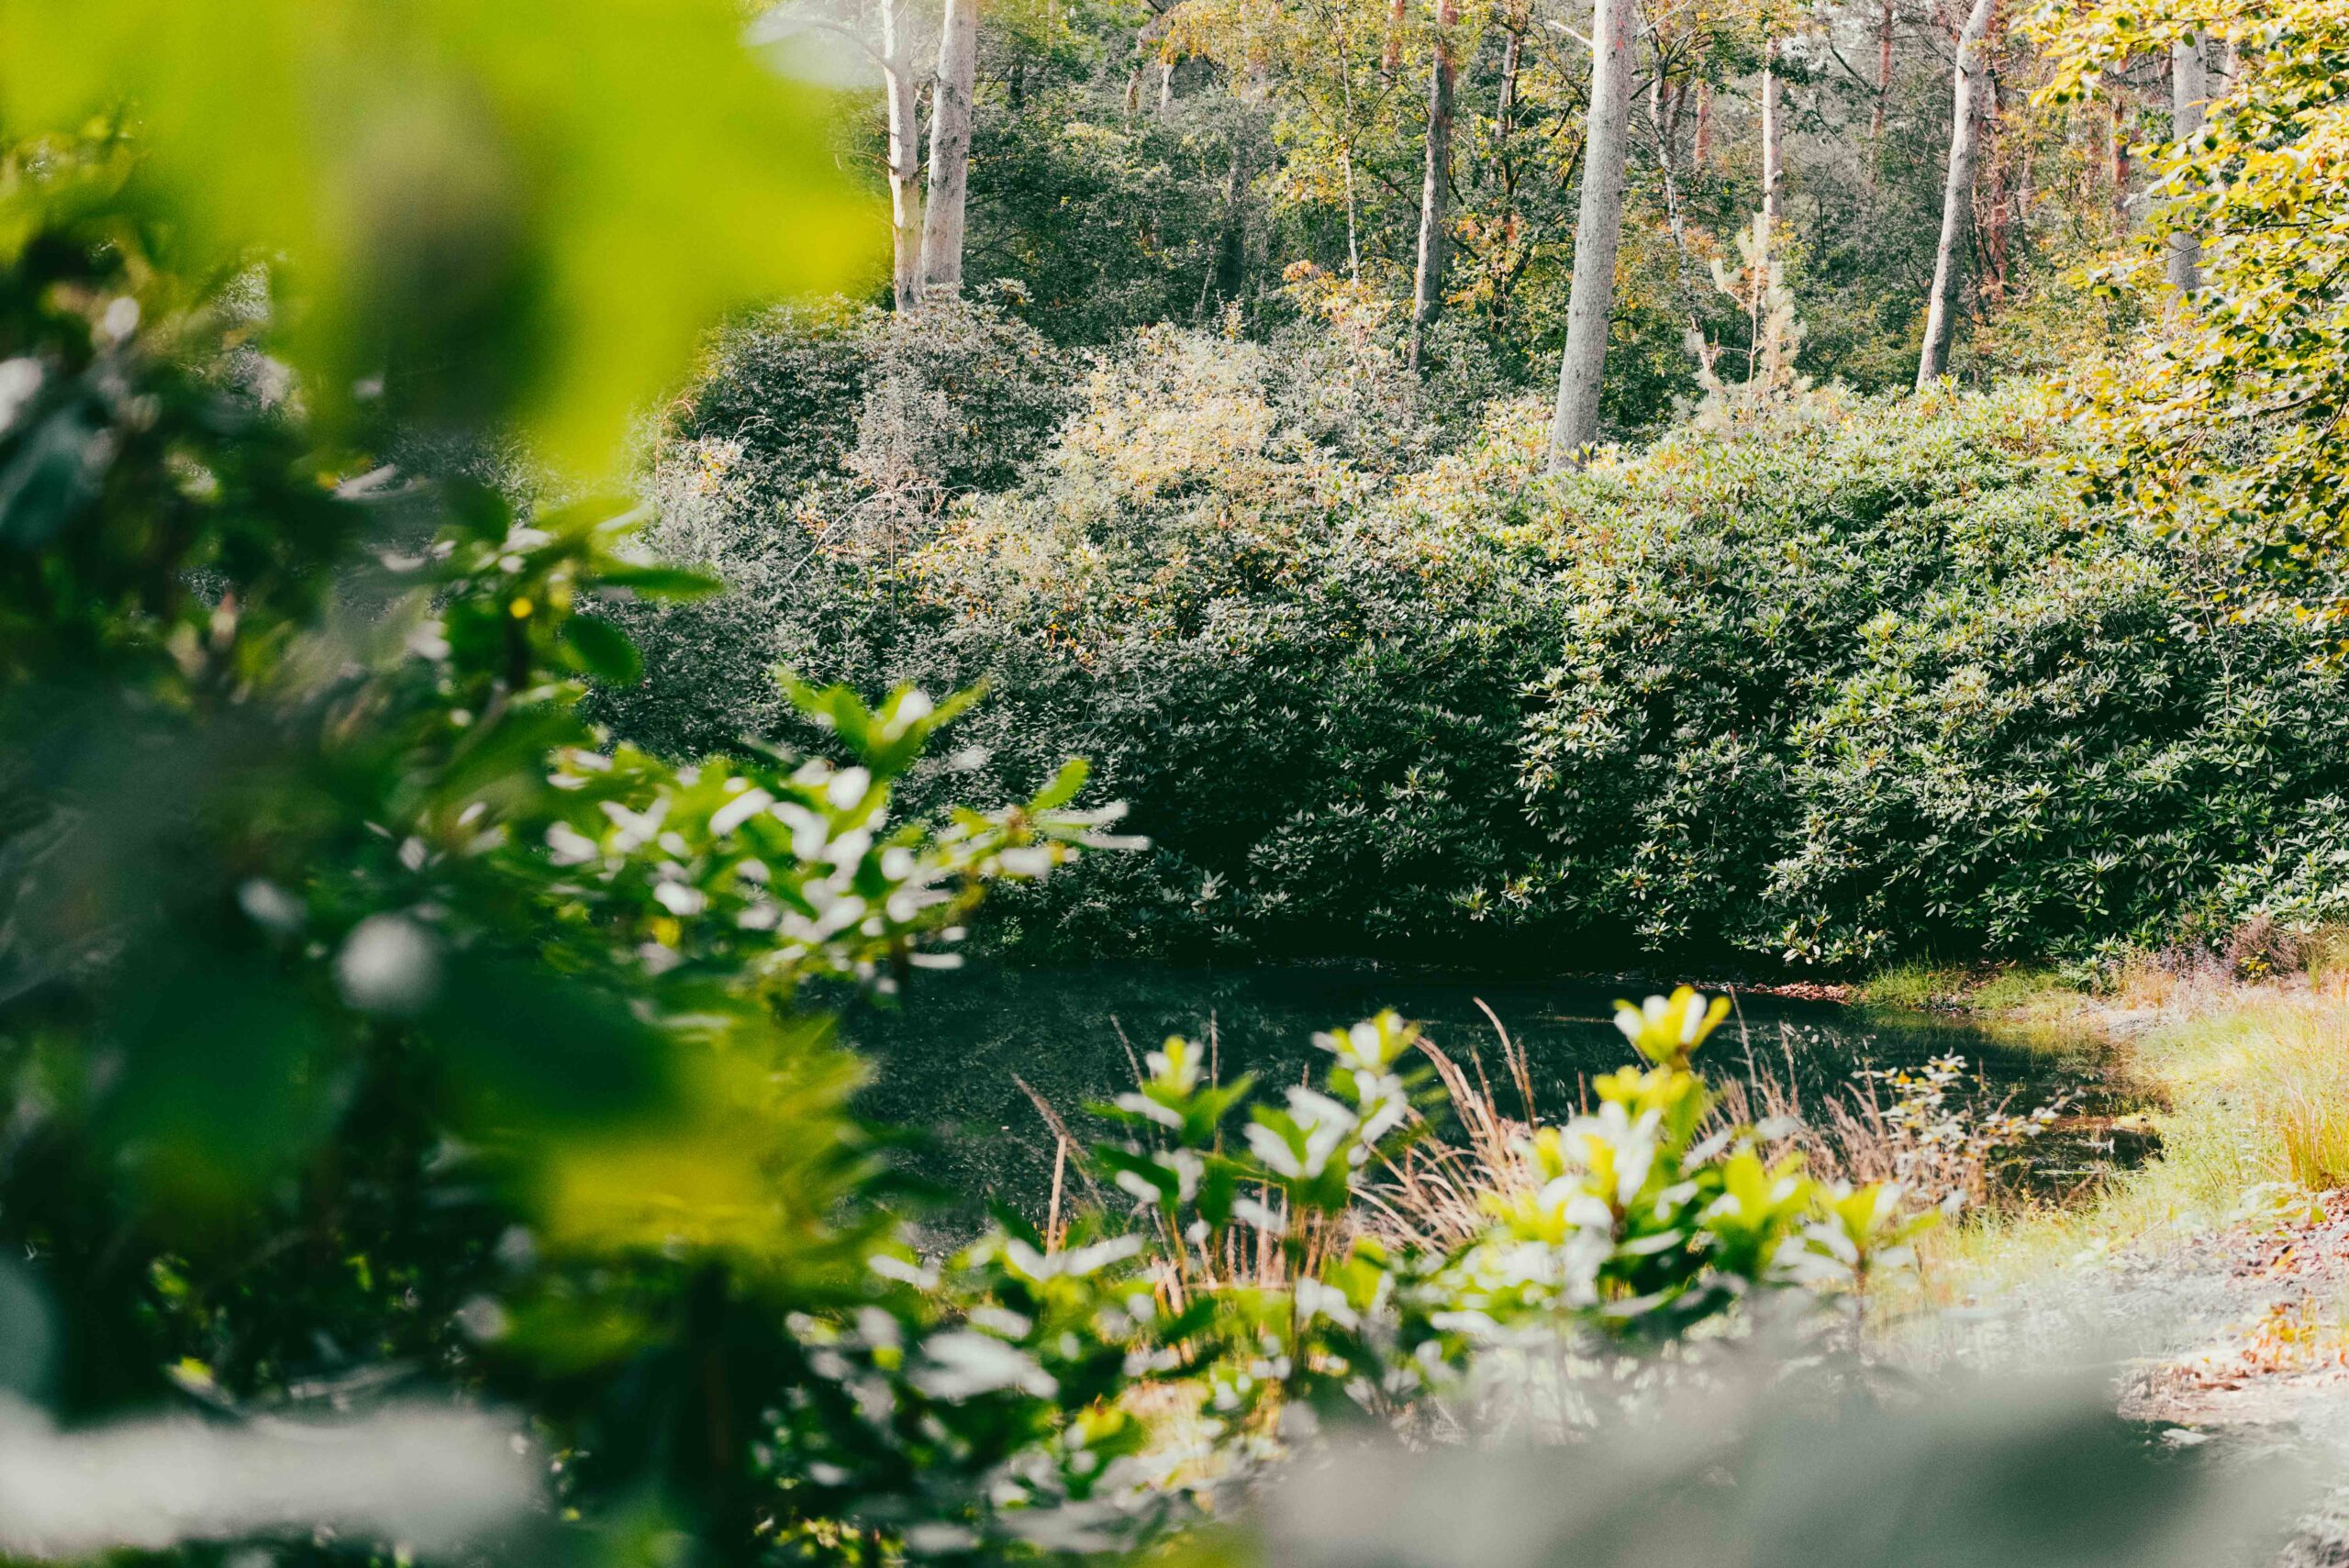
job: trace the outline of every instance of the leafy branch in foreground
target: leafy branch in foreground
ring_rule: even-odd
[[[726,1556],[754,1555],[792,1511],[762,1473],[762,1404],[796,1385],[802,1309],[856,1299],[885,1215],[874,1145],[846,1109],[860,1073],[803,988],[837,977],[878,985],[948,947],[987,884],[1039,876],[1100,839],[1108,813],[1068,811],[1080,767],[1012,809],[899,822],[891,792],[956,707],[903,689],[874,708],[842,692],[796,692],[839,744],[838,759],[771,755],[684,768],[607,740],[578,715],[584,678],[626,680],[635,654],[601,612],[618,601],[709,586],[626,553],[627,511],[587,502],[523,519],[492,492],[340,467],[297,418],[236,383],[222,311],[176,293],[108,192],[120,169],[55,157],[17,169],[0,289],[0,351],[20,393],[0,420],[0,1061],[14,1113],[0,1161],[7,1300],[24,1352],[10,1385],[81,1423],[195,1399],[223,1421],[279,1420],[383,1396],[495,1398],[527,1412],[590,1529],[685,1529]]]

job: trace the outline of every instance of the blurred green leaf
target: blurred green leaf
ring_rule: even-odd
[[[576,614],[562,623],[562,636],[593,675],[607,684],[626,685],[640,681],[643,673],[642,657],[627,635],[611,622]]]
[[[424,1021],[430,1035],[448,1050],[451,1070],[474,1098],[474,1110],[495,1119],[589,1124],[657,1119],[675,1107],[675,1064],[662,1033],[633,1014],[627,999],[589,983],[555,975],[539,966],[468,953],[452,959],[436,1005]]]
[[[137,966],[143,983],[126,997],[114,1031],[121,1054],[96,1124],[103,1140],[129,1157],[139,1186],[150,1197],[190,1212],[228,1212],[315,1143],[338,1106],[318,1016],[290,980],[262,962],[186,943],[148,954]]]
[[[474,424],[517,417],[559,462],[596,469],[612,463],[627,417],[681,368],[697,337],[726,308],[763,296],[832,286],[852,277],[880,231],[821,152],[824,103],[815,92],[775,76],[740,44],[740,9],[727,0],[425,0],[394,6],[355,0],[6,0],[0,7],[0,83],[17,129],[71,128],[128,107],[147,153],[139,191],[217,258],[266,257],[289,304],[286,336],[317,410],[345,424],[378,398],[401,413]]]
[[[52,1378],[51,1362],[56,1347],[56,1331],[51,1308],[29,1270],[9,1260],[0,1259],[0,1394],[30,1398],[42,1394]]]
[[[1064,762],[1055,776],[1037,796],[1034,804],[1041,809],[1053,809],[1067,805],[1082,788],[1089,774],[1089,766],[1083,759],[1072,757]]]
[[[722,591],[724,583],[707,574],[678,568],[649,566],[615,566],[602,571],[600,580],[607,586],[629,589],[642,595],[672,599],[701,596]]]

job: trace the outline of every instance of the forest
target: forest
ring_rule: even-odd
[[[0,1557],[169,1568],[1059,1563],[1094,1567],[2349,1563],[2349,0],[0,0]]]
[[[737,318],[656,422],[642,460],[656,549],[724,578],[725,597],[629,617],[646,677],[590,705],[616,732],[674,754],[811,737],[769,668],[866,690],[988,688],[961,735],[988,763],[908,782],[916,802],[1011,802],[1076,754],[1153,844],[999,902],[995,937],[1034,952],[1555,955],[1594,971],[1648,956],[1847,972],[1917,957],[2096,960],[2129,947],[2216,937],[2259,912],[2311,926],[2337,914],[2343,786],[2325,504],[2307,488],[2332,406],[2310,303],[2274,293],[2279,266],[2321,296],[2324,261],[2266,252],[2308,192],[2231,191],[2243,235],[2188,232],[2186,183],[2277,139],[2235,50],[2137,36],[2150,18],[1825,9],[1624,17],[1617,81],[1568,19],[1514,11],[1220,10],[1190,1],[1143,19],[1074,12],[947,19],[934,53],[922,17],[774,11],[757,33],[877,82],[833,129],[837,157],[889,183],[892,293]]]

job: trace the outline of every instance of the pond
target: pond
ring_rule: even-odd
[[[1074,969],[989,967],[921,973],[899,1005],[857,1006],[843,1019],[845,1035],[874,1063],[860,1108],[871,1118],[926,1135],[909,1159],[914,1171],[967,1198],[1041,1212],[1050,1187],[1055,1137],[1022,1085],[1024,1082],[1085,1137],[1102,1127],[1082,1108],[1132,1086],[1131,1058],[1176,1032],[1213,1042],[1223,1077],[1254,1072],[1263,1086],[1286,1085],[1328,1061],[1310,1038],[1390,1007],[1424,1025],[1429,1038],[1464,1066],[1480,1057],[1508,1113],[1519,1110],[1487,1007],[1526,1051],[1539,1114],[1554,1118],[1576,1107],[1587,1079],[1625,1064],[1631,1053],[1611,1021],[1616,996],[1640,997],[1661,985],[1581,980],[1542,982],[1439,977],[1354,964],[1212,970],[1107,964]],[[1960,1054],[1997,1096],[2010,1093],[2019,1111],[2069,1094],[2073,1108],[2101,1106],[2098,1051],[2086,1042],[2011,1040],[1950,1018],[1864,1015],[1840,1006],[1747,993],[1698,1059],[1713,1074],[1744,1076],[1753,1061],[1812,1102],[1850,1084],[1856,1068],[1916,1066],[1933,1057]],[[2086,1175],[2105,1151],[2085,1137],[2052,1138],[2035,1151],[2033,1175],[2062,1185]]]

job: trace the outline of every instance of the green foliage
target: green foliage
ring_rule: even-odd
[[[1904,1266],[1909,1240],[1932,1222],[1893,1186],[1827,1187],[1802,1175],[1799,1156],[1770,1154],[1751,1128],[1722,1125],[1691,1057],[1729,1010],[1684,988],[1635,1007],[1619,1003],[1617,1024],[1649,1066],[1625,1068],[1593,1084],[1596,1107],[1559,1126],[1524,1129],[1473,1200],[1480,1217],[1450,1246],[1394,1235],[1381,1218],[1411,1203],[1393,1173],[1427,1127],[1414,1107],[1419,1079],[1405,1062],[1419,1032],[1390,1014],[1315,1038],[1332,1059],[1319,1084],[1289,1087],[1279,1105],[1250,1104],[1251,1083],[1214,1083],[1198,1047],[1177,1037],[1149,1056],[1142,1083],[1103,1111],[1127,1132],[1095,1154],[1148,1225],[1162,1291],[1202,1309],[1195,1329],[1212,1349],[1186,1373],[1206,1380],[1211,1431],[1242,1436],[1270,1418],[1289,1440],[1364,1411],[1409,1429],[1457,1398],[1529,1413],[1564,1389],[1497,1386],[1492,1378],[1557,1379],[1516,1362],[1513,1352],[1569,1341],[1600,1359],[1681,1345],[1701,1326],[1733,1331],[1762,1293],[1793,1290],[1813,1302],[1867,1288],[1875,1271]],[[1234,1140],[1225,1125],[1243,1104],[1249,1118]]]
[[[2077,408],[2110,437],[2110,455],[2093,469],[2099,487],[2157,524],[2215,531],[2296,596],[2327,602],[2338,618],[2341,518],[2349,512],[2349,471],[2343,467],[2336,425],[2349,395],[2349,311],[2337,286],[2349,190],[2334,165],[2349,85],[2349,11],[2335,0],[2263,1],[2188,10],[2110,4],[2049,9],[2038,20],[2058,66],[2048,95],[2073,100],[2105,92],[2131,56],[2161,52],[2197,34],[2236,63],[2227,78],[2213,77],[2214,99],[2196,137],[2157,146],[2152,217],[2138,245],[2107,272],[2102,282],[2140,300],[2155,318],[2124,353],[2087,363],[2076,378]],[[2188,300],[2176,300],[2164,283],[2164,261],[2174,236],[2200,239],[2200,286]]]
[[[1371,505],[1390,481],[1313,439],[1293,369],[1250,347],[1167,331],[1147,335],[1093,383],[1088,401],[1031,483],[959,515],[907,571],[926,616],[881,648],[887,659],[941,655],[997,693],[972,730],[1001,766],[1026,767],[1063,723],[1082,725],[1101,785],[1150,821],[1161,855],[1142,886],[1101,884],[1097,895],[1041,917],[1102,940],[1309,943],[1334,930],[1386,940],[1428,930],[1428,912],[1475,874],[1500,875],[1494,827],[1518,815],[1512,784],[1512,693],[1539,672],[1539,566],[1466,519],[1440,524]],[[1356,449],[1392,447],[1357,423]]]
[[[856,200],[810,152],[823,138],[821,100],[768,72],[740,42],[740,10],[728,0],[689,0],[652,15],[625,0],[381,6],[341,0],[98,0],[61,7],[30,0],[0,9],[0,47],[15,131],[78,131],[88,118],[135,100],[144,156],[135,195],[179,228],[189,271],[262,258],[285,290],[289,327],[276,343],[309,373],[308,402],[340,426],[381,398],[400,413],[471,426],[518,415],[566,462],[601,469],[635,406],[662,385],[715,313],[765,295],[841,283],[863,252]]]
[[[2332,913],[2344,705],[2288,617],[2210,615],[2196,554],[2067,513],[2032,406],[1800,399],[1784,280],[1753,259],[1756,408],[1566,481],[1538,480],[1539,421],[1497,399],[1553,319],[1520,294],[1558,271],[1559,153],[1579,84],[1513,13],[1507,96],[1469,61],[1462,269],[1424,376],[1401,367],[1390,295],[1409,206],[1358,194],[1409,170],[1425,28],[1297,8],[1255,38],[1201,7],[1132,46],[1252,87],[1150,125],[1101,112],[1123,15],[1046,8],[1036,77],[990,69],[974,244],[1040,280],[902,316],[798,307],[740,321],[660,423],[649,464],[660,560],[635,541],[636,504],[484,484],[542,456],[592,469],[708,318],[755,295],[839,277],[843,197],[810,148],[815,106],[743,51],[733,5],[0,5],[9,112],[43,136],[0,164],[0,1377],[75,1426],[195,1399],[228,1429],[404,1396],[514,1411],[550,1494],[538,1543],[564,1559],[867,1562],[1060,1556],[1150,1544],[1341,1418],[1429,1435],[1478,1411],[1572,1411],[1571,1362],[1628,1384],[1690,1374],[1776,1307],[1858,1301],[1932,1218],[1900,1186],[1826,1184],[1724,1106],[1692,1062],[1725,1011],[1684,990],[1617,1013],[1641,1064],[1599,1079],[1583,1115],[1505,1139],[1446,1240],[1412,1227],[1399,1181],[1443,1114],[1391,1013],[1319,1038],[1326,1070],[1272,1096],[1168,1040],[1087,1155],[1072,1224],[1009,1217],[948,1257],[852,1101],[861,1069],[834,1041],[826,999],[947,964],[989,889],[1019,884],[1002,933],[1137,949],[1489,951],[1493,932],[1596,950],[1729,948],[1837,965],[1934,946],[2063,948],[2254,906]],[[1615,417],[1636,425],[1681,391],[1687,368],[1633,352]],[[409,1549],[298,1517],[273,1552],[318,1561]],[[1023,310],[1046,296],[1058,340],[1107,342],[1081,388]],[[1275,258],[1275,232],[1327,252],[1341,190],[1349,275]],[[1898,1086],[1929,1136],[1954,1062]],[[1682,312],[1647,290],[1624,313],[1650,349]],[[1709,77],[1743,45],[1725,28],[1677,40]],[[434,484],[381,453],[443,455]]]
[[[1495,954],[1565,941],[1593,966],[1627,952],[1720,952],[1850,969],[1916,954],[2042,956],[2269,910],[2302,922],[2329,917],[2332,833],[2345,790],[2339,677],[2310,667],[2316,634],[2281,612],[2230,613],[2215,605],[2218,568],[2199,552],[2084,515],[2063,477],[2077,449],[2028,395],[1898,406],[1824,394],[1763,407],[1731,431],[1687,433],[1564,483],[1538,481],[1539,412],[1502,411],[1467,449],[1415,465],[1410,425],[1374,439],[1380,403],[1320,377],[1316,397],[1345,398],[1351,451],[1253,346],[1158,331],[1103,365],[1081,409],[1024,484],[953,509],[898,573],[819,599],[759,598],[788,645],[831,679],[991,686],[965,732],[990,758],[974,774],[922,783],[999,800],[1064,751],[1090,755],[1103,796],[1125,799],[1156,848],[998,905],[1001,936],[1107,950]],[[656,680],[642,703],[681,704],[707,688]],[[669,634],[645,628],[657,667]]]
[[[684,768],[604,735],[581,716],[585,680],[624,681],[640,662],[611,613],[642,595],[707,594],[714,583],[627,553],[630,509],[585,500],[522,517],[484,485],[338,484],[297,414],[195,373],[227,363],[221,314],[147,290],[135,231],[47,208],[30,190],[0,354],[40,371],[7,436],[90,483],[17,488],[0,506],[0,609],[18,630],[0,693],[17,752],[0,788],[7,935],[0,1045],[13,1113],[0,1173],[9,1311],[55,1358],[19,1369],[60,1414],[92,1422],[184,1393],[231,1424],[358,1402],[396,1377],[411,1398],[490,1401],[526,1416],[566,1518],[556,1549],[632,1558],[641,1539],[683,1533],[712,1560],[991,1557],[1132,1545],[1196,1515],[1195,1491],[1243,1478],[1348,1409],[1409,1425],[1516,1340],[1586,1338],[1610,1358],[1654,1353],[1769,1289],[1820,1299],[1888,1260],[1917,1218],[1894,1195],[1827,1192],[1755,1154],[1749,1129],[1716,1129],[1688,1057],[1723,1015],[1684,992],[1621,1016],[1650,1067],[1608,1079],[1595,1114],[1532,1136],[1487,1225],[1453,1250],[1376,1238],[1375,1187],[1438,1108],[1404,1062],[1417,1032],[1390,1015],[1323,1037],[1330,1070],[1271,1104],[1206,1079],[1197,1049],[1171,1040],[1109,1115],[1129,1135],[1083,1162],[1086,1178],[1130,1195],[1045,1237],[1013,1217],[948,1261],[924,1260],[878,1143],[847,1112],[857,1064],[832,1043],[822,987],[893,988],[954,942],[989,884],[1036,878],[1097,847],[1114,809],[1074,810],[1082,763],[1002,810],[905,814],[896,793],[966,704],[901,686],[879,705],[786,677],[782,691],[827,754],[755,750]],[[1210,562],[1216,523],[1186,505],[1205,473],[1231,471],[1321,499],[1361,483],[1271,415],[1264,367],[1171,337],[1100,385],[1060,451],[1070,484],[1157,506],[1220,592],[1277,578],[1277,557],[1247,539]],[[1231,427],[1193,448],[1149,393],[1169,383],[1221,398]],[[1197,1412],[1196,1471],[1144,1414],[1153,1398]],[[1144,529],[1101,542],[1138,553],[1169,542]],[[1236,1274],[1245,1232],[1264,1267]]]
[[[2037,955],[2107,934],[2150,935],[2207,898],[2282,825],[2301,820],[2340,786],[2338,678],[2306,667],[2315,645],[2289,616],[2228,617],[2212,609],[2196,553],[2076,517],[2056,470],[2065,453],[2028,396],[1947,407],[1932,419],[1865,407],[1833,424],[1794,421],[1763,441],[1668,443],[1639,465],[1595,479],[1568,513],[1584,542],[1569,552],[1566,652],[1529,728],[1529,784],[1583,858],[1568,883],[1655,946],[1728,940],[1748,950],[1843,968],[1915,953]]]
[[[1074,81],[1043,84],[1023,102],[1002,104],[982,117],[974,138],[971,247],[992,274],[1017,280],[1044,330],[1063,344],[1096,344],[1113,339],[1142,322],[1193,319],[1225,271],[1226,233],[1235,203],[1254,206],[1248,190],[1227,191],[1235,143],[1254,143],[1264,136],[1258,115],[1219,94],[1181,117],[1127,116],[1097,77],[1071,72]],[[1037,62],[1022,61],[1020,68],[1042,75]]]
[[[8,412],[5,449],[34,476],[0,495],[0,717],[12,740],[0,786],[0,1057],[16,1129],[0,1159],[10,1290],[49,1325],[59,1353],[41,1372],[58,1414],[91,1420],[194,1388],[231,1420],[405,1379],[412,1391],[514,1402],[562,1453],[571,1498],[615,1544],[640,1517],[740,1556],[778,1514],[815,1529],[762,1477],[762,1401],[809,1351],[793,1311],[857,1299],[882,1216],[870,1141],[844,1110],[860,1075],[804,991],[840,981],[887,989],[952,940],[987,883],[1041,875],[1093,835],[1102,815],[1067,811],[1081,769],[1010,811],[918,821],[894,810],[892,789],[957,707],[902,689],[874,708],[842,692],[794,691],[836,756],[732,758],[685,769],[607,740],[578,714],[584,679],[628,675],[635,652],[604,613],[641,595],[707,591],[710,583],[626,554],[627,507],[582,503],[520,518],[484,488],[341,483],[295,414],[209,377],[232,364],[211,302],[184,306],[70,159],[19,179],[0,289],[0,351],[28,392]]]
[[[728,745],[746,733],[815,739],[770,677],[779,663],[878,691],[923,674],[918,667],[856,657],[853,643],[890,622],[899,599],[874,578],[934,531],[939,515],[956,498],[1012,482],[1077,399],[1073,369],[1016,312],[1016,300],[986,297],[927,309],[917,322],[873,309],[801,306],[776,308],[732,325],[715,338],[694,381],[674,399],[652,446],[643,492],[653,511],[642,539],[662,557],[719,571],[728,591],[685,606],[632,605],[615,611],[650,659],[649,678],[640,685],[598,690],[589,711],[646,746],[675,756]],[[1058,754],[1039,762],[1040,777],[1062,761]]]
[[[1806,328],[1796,314],[1794,296],[1786,285],[1784,259],[1772,253],[1770,227],[1766,217],[1759,214],[1735,241],[1740,265],[1734,275],[1719,258],[1712,266],[1715,288],[1739,305],[1750,323],[1744,380],[1733,389],[1719,375],[1720,349],[1695,338],[1690,344],[1699,360],[1698,381],[1707,395],[1695,415],[1696,427],[1721,433],[1742,422],[1782,417],[1787,406],[1802,403],[1811,391],[1810,380],[1797,370],[1796,360]]]

